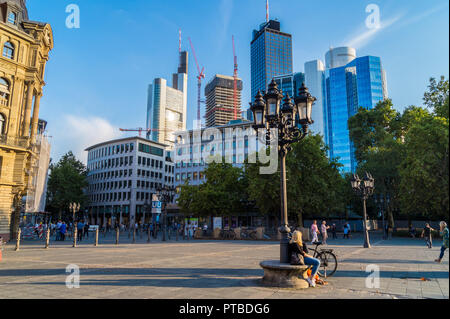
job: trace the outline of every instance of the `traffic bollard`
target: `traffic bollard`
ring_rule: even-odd
[[[135,243],[136,239],[136,231],[137,230],[133,229],[133,234],[132,243]]]
[[[19,228],[17,232],[16,244],[15,251],[19,251],[20,250],[20,246],[21,232],[21,228]]]
[[[119,240],[120,232],[119,228],[116,228],[116,240],[115,244],[118,245],[119,244]]]
[[[150,243],[151,239],[151,231],[149,227],[148,230],[148,237],[147,242]]]
[[[46,234],[46,238],[45,249],[48,249],[49,248],[50,236],[50,228],[48,228]]]
[[[77,247],[77,228],[75,227],[72,233],[73,237],[73,247]]]
[[[94,246],[98,246],[99,231],[98,227],[96,230],[95,237],[95,241]]]

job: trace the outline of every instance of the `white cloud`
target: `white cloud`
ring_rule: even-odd
[[[88,117],[84,117],[67,114],[63,116],[61,121],[49,127],[49,133],[51,136],[53,162],[59,161],[60,157],[71,150],[78,159],[85,163],[87,162],[87,152],[84,151],[87,147],[113,139],[119,138],[123,136],[118,127],[116,127],[103,118],[92,116]]]

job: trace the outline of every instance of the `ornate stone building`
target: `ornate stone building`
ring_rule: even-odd
[[[39,112],[40,100],[43,94],[45,67],[49,57],[49,52],[53,47],[53,37],[52,30],[49,24],[29,20],[25,0],[0,0],[0,144],[0,236],[7,240],[10,236],[14,236],[20,217],[22,198],[27,193],[35,163],[39,160],[36,146],[39,121]]]

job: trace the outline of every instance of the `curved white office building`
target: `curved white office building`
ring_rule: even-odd
[[[326,64],[326,69],[330,69],[339,67],[347,65],[349,63],[355,59],[356,59],[356,51],[354,48],[348,47],[338,47],[336,48],[332,48],[327,52],[325,56]]]

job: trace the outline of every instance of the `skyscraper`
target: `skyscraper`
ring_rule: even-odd
[[[253,30],[253,38],[251,42],[251,95],[253,100],[259,90],[266,91],[269,83],[275,76],[293,74],[292,35],[282,32],[280,28],[280,22],[274,20],[270,20],[260,26],[260,30]]]
[[[305,84],[308,88],[310,92],[313,96],[317,98],[314,106],[312,110],[312,118],[314,122],[309,129],[314,133],[319,134],[325,137],[326,133],[326,115],[325,82],[325,70],[323,62],[320,60],[313,60],[305,63],[304,67],[305,71]]]
[[[326,113],[323,115],[326,120],[326,142],[330,148],[330,157],[339,157],[339,162],[344,165],[343,172],[354,172],[357,167],[353,146],[350,140],[348,126],[348,119],[356,113],[360,107],[371,109],[379,102],[387,98],[386,77],[379,57],[371,56],[363,56],[365,57],[354,58],[346,64],[338,67],[327,69],[325,74],[326,88]],[[342,61],[337,64],[336,59],[331,63],[331,58],[327,60],[327,65],[341,65]],[[332,57],[332,53],[328,52],[327,57]]]
[[[278,86],[282,91],[284,95],[289,94],[290,97],[294,97],[298,95],[299,88],[300,88],[302,84],[305,80],[305,76],[304,73],[299,72],[293,74],[274,76],[273,78],[277,84]]]
[[[206,127],[218,126],[228,124],[229,121],[234,120],[234,77],[216,74],[212,80],[205,86],[206,108]],[[237,118],[241,119],[241,102],[242,80],[238,79],[237,84]]]
[[[186,129],[187,117],[187,84],[188,56],[188,52],[180,52],[180,61],[177,73],[173,74],[172,79],[172,87],[167,85],[167,80],[160,78],[154,79],[153,83],[149,85],[148,92],[147,117],[147,129],[152,130],[147,134],[147,138],[157,142],[172,146],[174,142],[174,132]]]

